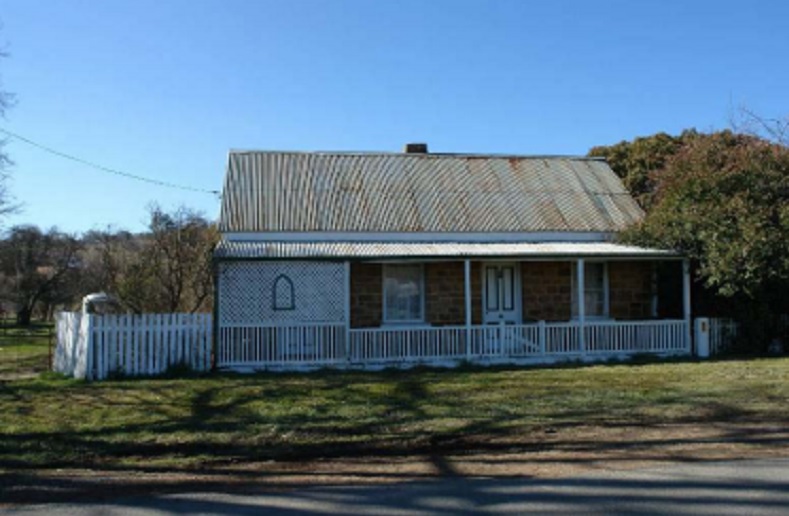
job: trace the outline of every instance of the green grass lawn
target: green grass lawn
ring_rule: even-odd
[[[239,462],[309,458],[484,450],[518,445],[538,435],[574,427],[748,422],[771,423],[784,427],[789,421],[789,358],[719,361],[586,366],[543,369],[412,370],[373,373],[329,372],[302,374],[216,375],[198,378],[121,380],[86,383],[45,374],[37,378],[0,382],[0,469],[9,470],[62,467],[121,468],[195,470]]]
[[[49,370],[49,348],[53,330],[51,324],[41,323],[24,328],[14,327],[0,327],[0,380],[8,380],[26,376],[33,376]]]

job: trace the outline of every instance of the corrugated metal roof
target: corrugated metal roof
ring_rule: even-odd
[[[483,156],[446,154],[356,153],[323,153],[232,151],[229,156],[219,226],[222,232],[286,232],[315,231],[350,232],[521,232],[573,231],[606,232],[618,231],[642,218],[643,213],[605,161],[586,158],[553,157]]]
[[[609,243],[591,242],[515,243],[472,243],[450,242],[428,243],[392,242],[275,242],[233,241],[221,240],[214,253],[215,259],[276,259],[280,258],[299,259],[375,259],[421,257],[429,258],[452,257],[458,258],[473,257],[604,257],[678,257],[677,252]]]

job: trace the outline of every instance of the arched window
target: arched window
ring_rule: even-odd
[[[277,311],[288,310],[295,310],[295,301],[294,286],[292,281],[286,274],[281,274],[274,280],[272,292],[272,298],[273,310]]]

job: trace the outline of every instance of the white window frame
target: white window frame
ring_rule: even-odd
[[[591,264],[602,264],[603,268],[603,315],[591,315],[588,311],[585,311],[585,319],[598,320],[603,320],[610,319],[610,296],[609,271],[608,262],[600,260],[584,260],[584,266]],[[574,320],[579,319],[577,307],[574,314],[573,312],[572,299],[577,296],[577,262],[571,262],[571,318]],[[584,272],[584,281],[589,277],[586,270]],[[584,285],[584,293],[586,293],[586,285]]]
[[[393,263],[382,264],[382,321],[384,325],[395,325],[399,326],[408,325],[425,325],[425,304],[426,300],[425,277],[424,264],[417,264],[405,262]],[[388,311],[386,286],[387,274],[388,269],[400,266],[411,266],[419,268],[419,288],[420,304],[419,309],[420,313],[418,319],[398,320],[391,320],[387,318]]]

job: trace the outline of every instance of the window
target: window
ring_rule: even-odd
[[[423,322],[424,314],[423,269],[421,265],[384,265],[383,280],[384,322]]]
[[[584,299],[585,317],[608,317],[608,312],[609,300],[607,266],[604,262],[585,262],[584,269]],[[574,263],[572,269],[572,313],[573,317],[578,317],[578,290],[576,285],[577,275],[577,264]]]
[[[273,308],[275,311],[288,310],[295,310],[294,286],[292,281],[288,276],[281,274],[274,280],[272,291]]]

